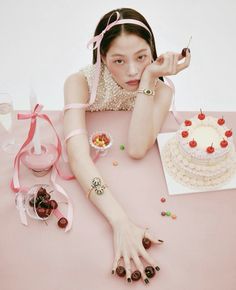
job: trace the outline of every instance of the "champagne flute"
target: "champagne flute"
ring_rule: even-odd
[[[19,148],[19,144],[16,143],[13,130],[13,102],[12,98],[8,93],[4,92],[0,92],[0,123],[5,131],[7,132],[7,137],[5,137],[1,144],[1,149],[6,152],[12,154],[18,153],[17,152]]]

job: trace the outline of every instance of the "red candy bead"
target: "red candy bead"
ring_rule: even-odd
[[[166,214],[165,210],[164,212],[163,210],[161,213],[162,216],[165,216]]]
[[[161,199],[162,204],[163,203],[167,200],[163,197]]]
[[[60,218],[58,222],[58,226],[61,228],[65,228],[67,226],[68,222],[68,221],[65,217],[61,217],[63,218]]]

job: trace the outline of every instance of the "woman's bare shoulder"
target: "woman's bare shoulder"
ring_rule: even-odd
[[[84,76],[82,72],[77,72],[68,76],[64,84],[64,90],[65,104],[77,102],[81,103],[87,101],[89,95],[89,91],[88,84],[86,77]]]

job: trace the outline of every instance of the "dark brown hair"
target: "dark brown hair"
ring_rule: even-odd
[[[136,35],[140,37],[146,41],[150,47],[152,54],[153,59],[156,60],[157,56],[155,42],[153,34],[151,28],[145,18],[140,13],[133,9],[129,8],[119,8],[121,9],[116,9],[109,12],[102,17],[97,26],[95,31],[94,36],[98,35],[104,30],[107,25],[109,19],[109,23],[110,23],[116,20],[116,11],[120,13],[120,19],[133,19],[138,20],[143,23],[147,26],[151,33],[151,34],[143,27],[139,25],[129,23],[120,25],[116,25],[114,26],[104,34],[100,47],[100,52],[102,56],[106,56],[106,54],[110,47],[113,40],[117,37],[123,32]],[[93,64],[95,64],[97,60],[97,48],[93,52]]]

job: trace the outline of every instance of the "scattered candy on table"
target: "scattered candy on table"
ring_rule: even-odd
[[[117,162],[116,160],[112,162],[113,166],[118,166],[118,160]]]
[[[125,147],[122,143],[120,146],[120,150],[124,150],[125,148]]]

